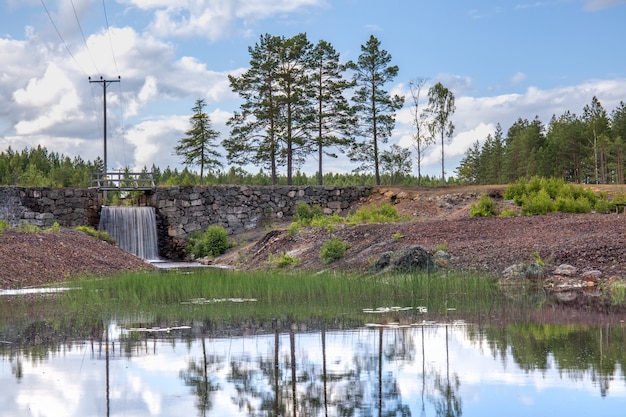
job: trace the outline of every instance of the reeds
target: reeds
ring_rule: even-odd
[[[360,315],[364,309],[394,306],[410,307],[417,311],[417,307],[426,307],[432,314],[445,314],[449,310],[473,312],[491,309],[499,295],[495,282],[490,278],[466,274],[424,273],[369,276],[329,272],[319,273],[286,273],[279,271],[243,272],[206,268],[189,272],[177,271],[154,273],[130,273],[104,279],[84,279],[73,282],[77,289],[66,295],[77,308],[108,311],[112,314],[132,314],[156,311],[158,315],[229,317],[270,317],[278,315],[332,317],[339,315]]]

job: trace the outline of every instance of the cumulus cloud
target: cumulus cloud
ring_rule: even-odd
[[[154,17],[150,25],[150,29],[156,36],[163,37],[171,36],[180,37],[190,37],[195,36],[207,38],[212,41],[237,34],[245,33],[247,25],[252,22],[283,14],[294,13],[325,4],[325,0],[199,0],[182,0],[174,3],[166,0],[126,0],[125,3],[132,5],[141,9],[153,11]]]

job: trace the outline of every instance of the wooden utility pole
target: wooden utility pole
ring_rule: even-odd
[[[98,83],[102,85],[103,89],[103,142],[104,146],[103,165],[104,163],[103,172],[103,176],[106,176],[107,172],[107,119],[106,96],[106,90],[108,85],[115,82],[120,82],[121,77],[119,75],[117,80],[106,80],[101,76],[99,80],[93,80],[89,76],[89,83]]]

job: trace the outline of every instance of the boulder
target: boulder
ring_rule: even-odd
[[[436,269],[434,258],[431,252],[419,245],[411,245],[399,249],[393,252],[387,252],[383,253],[373,267],[378,271],[409,272],[413,272],[417,270],[424,270],[428,271]]]

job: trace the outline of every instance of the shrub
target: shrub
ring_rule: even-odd
[[[268,262],[267,262],[270,266],[274,266],[280,268],[286,268],[292,266],[298,266],[301,260],[296,257],[286,253],[283,253],[279,255],[274,255],[270,254],[268,257]]]
[[[545,190],[541,189],[541,190],[527,197],[522,205],[522,213],[525,215],[541,215],[550,213],[554,211],[554,203],[553,201]]]
[[[323,217],[323,212],[320,206],[316,206],[312,207],[304,202],[300,202],[296,208],[296,212],[295,217],[296,221],[300,223],[305,226],[311,225],[312,220],[318,217]]]
[[[221,226],[217,225],[213,225],[208,227],[204,233],[197,233],[191,236],[187,247],[187,251],[192,253],[197,258],[207,257],[208,256],[213,257],[218,256],[226,252],[230,246],[227,231]]]
[[[298,222],[293,222],[288,226],[287,231],[289,237],[293,237],[297,235],[299,232],[301,228],[301,224]]]
[[[320,258],[327,264],[334,262],[344,257],[346,251],[349,247],[348,243],[339,238],[334,238],[326,241],[322,246],[320,252]]]
[[[604,199],[600,199],[594,204],[594,209],[597,213],[606,214],[610,213],[616,210],[616,206],[615,203]]]
[[[388,203],[383,203],[378,206],[363,207],[356,211],[355,213],[348,216],[348,222],[353,224],[366,223],[381,223],[396,222],[401,220],[401,218],[397,211],[396,207]]]
[[[85,233],[90,236],[107,242],[115,245],[115,240],[105,231],[97,230],[92,227],[86,226],[76,226],[75,230]]]
[[[496,206],[494,200],[487,195],[482,195],[479,200],[478,204],[472,203],[470,211],[470,217],[481,217],[496,216]]]
[[[510,208],[504,208],[503,211],[502,209],[498,215],[498,216],[503,217],[514,217],[518,215],[518,212]]]
[[[565,198],[563,197],[557,197],[557,198],[554,204],[554,207],[557,212],[572,213],[587,213],[591,212],[591,203],[585,197],[581,196],[575,199],[570,197]]]
[[[345,219],[341,217],[336,214],[329,216],[318,216],[314,217],[311,223],[311,226],[316,227],[322,228],[329,232],[329,233],[333,231],[334,227],[338,224],[344,223]]]
[[[10,226],[7,221],[0,219],[0,234],[6,230],[9,230],[10,228]]]
[[[40,232],[41,230],[38,226],[24,221],[22,221],[16,229],[20,232],[33,233]]]
[[[52,226],[44,230],[47,232],[58,232],[62,229],[61,228],[58,222],[55,221]]]

